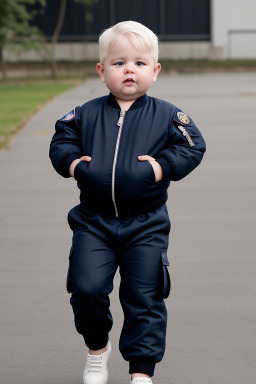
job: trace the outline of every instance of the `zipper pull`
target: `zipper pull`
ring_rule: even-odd
[[[121,110],[120,112],[120,116],[118,122],[117,121],[117,126],[121,127],[123,124],[125,114],[125,110]]]

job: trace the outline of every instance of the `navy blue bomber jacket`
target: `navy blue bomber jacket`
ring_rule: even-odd
[[[184,113],[171,103],[151,97],[146,94],[135,101],[128,111],[122,111],[111,92],[109,95],[94,99],[76,108],[56,123],[56,130],[50,145],[50,157],[55,170],[64,177],[70,177],[69,168],[72,161],[85,155],[92,157],[90,162],[80,161],[75,168],[74,175],[80,190],[80,199],[82,204],[114,216],[127,217],[139,215],[157,208],[164,204],[168,198],[167,191],[171,180],[177,181],[189,174],[193,169],[199,165],[206,149],[204,139],[192,120]],[[153,168],[149,161],[138,161],[138,155],[149,155],[155,158],[161,166],[163,171],[163,179],[156,183]]]

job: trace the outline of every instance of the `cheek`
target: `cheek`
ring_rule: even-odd
[[[112,87],[117,87],[119,84],[121,80],[121,75],[117,72],[110,72],[108,75],[106,82],[110,84],[111,84]]]
[[[141,77],[141,84],[145,85],[146,86],[151,85],[151,84],[153,81],[153,77],[152,73],[144,73]]]

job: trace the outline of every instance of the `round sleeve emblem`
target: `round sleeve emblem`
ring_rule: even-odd
[[[177,112],[177,116],[180,122],[184,124],[188,124],[190,123],[190,119],[189,119],[188,115],[183,112]]]

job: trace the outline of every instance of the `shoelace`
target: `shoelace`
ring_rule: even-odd
[[[145,383],[144,384],[148,383],[152,383],[151,379],[149,378],[135,378],[135,383],[143,383],[141,384]]]
[[[102,361],[102,357],[100,356],[94,355],[90,355],[92,356],[88,356],[88,371],[91,372],[100,372],[102,367],[101,365]]]

